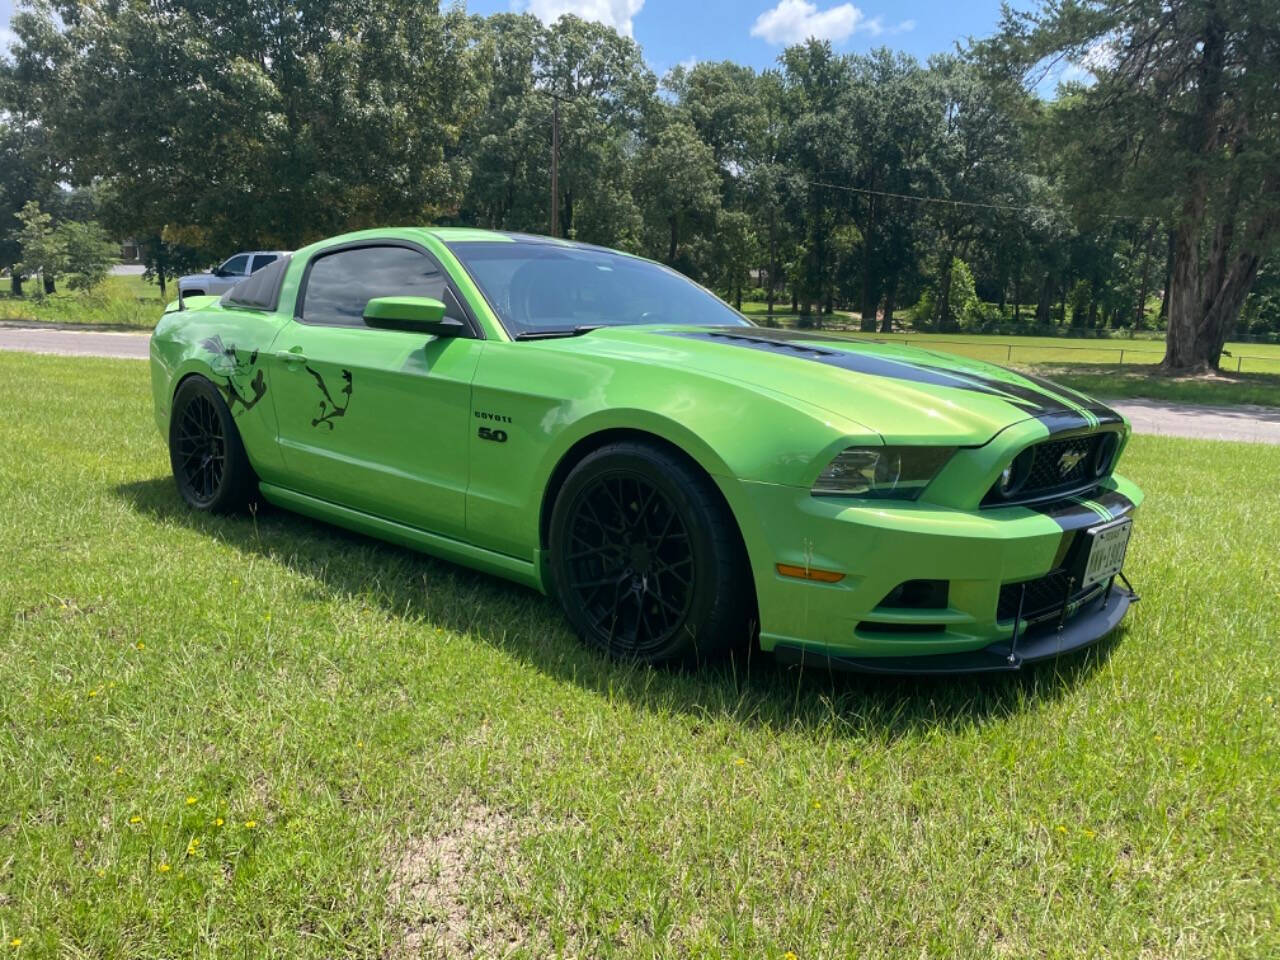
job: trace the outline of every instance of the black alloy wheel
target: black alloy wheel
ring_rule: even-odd
[[[655,445],[631,442],[608,445],[587,456],[570,474],[555,503],[551,533],[551,564],[556,588],[567,615],[585,641],[616,657],[651,663],[707,659],[747,636],[747,623],[754,615],[754,597],[738,532],[710,479],[681,457]]]
[[[226,462],[226,438],[213,403],[205,396],[197,395],[185,406],[178,427],[177,455],[181,465],[179,482],[197,505],[207,504],[213,500],[222,485]]]
[[[257,479],[248,460],[234,419],[216,387],[209,380],[196,376],[183,381],[176,392],[170,418],[170,435],[169,440],[171,465],[179,493],[190,506],[200,511],[225,512],[246,508],[256,492]]]

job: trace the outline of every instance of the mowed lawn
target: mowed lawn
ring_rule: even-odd
[[[49,296],[38,297],[34,294],[40,289],[38,281],[28,280],[24,286],[24,297],[11,297],[7,278],[0,293],[0,320],[101,326],[123,329],[152,329],[163,313],[165,302],[156,283],[147,281],[139,274],[109,275],[102,283],[91,291],[79,292],[69,290],[64,282],[60,283],[58,292]],[[177,298],[177,286],[172,282],[167,286],[166,297]]]
[[[0,665],[0,952],[7,956],[670,957],[1273,957],[1280,954],[1280,714],[1276,641],[1280,638],[1280,448],[1137,437],[1123,466],[1147,491],[1127,570],[1143,598],[1117,639],[1092,654],[1009,677],[910,682],[786,670],[760,656],[690,675],[618,666],[581,649],[550,601],[518,587],[276,511],[227,520],[196,517],[180,506],[151,414],[145,364],[0,354]]]

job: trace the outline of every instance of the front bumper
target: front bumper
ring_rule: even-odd
[[[813,653],[786,643],[775,646],[775,655],[780,661],[810,666],[821,666],[835,670],[900,675],[938,675],[1007,672],[1020,670],[1024,665],[1052,659],[1081,650],[1101,640],[1114,630],[1138,596],[1128,589],[1116,585],[1108,593],[1098,597],[1079,609],[1058,629],[1056,624],[1048,623],[1032,628],[1018,636],[1016,645],[1009,640],[997,642],[973,651],[919,656],[884,657],[864,657]]]
[[[1036,583],[1074,565],[1082,555],[1084,531],[1134,514],[1143,497],[1137,486],[1117,474],[1091,498],[1040,506],[964,510],[927,503],[871,504],[816,498],[797,488],[757,483],[744,484],[756,527],[745,534],[753,568],[761,623],[761,647],[790,659],[890,672],[946,672],[1004,669],[1087,645],[1112,631],[1134,598],[1117,584],[1104,599],[1102,589],[1083,596],[1062,596],[1066,616],[1017,618],[1008,608],[1009,591],[1026,582]],[[925,608],[882,605],[897,585],[917,580],[946,582],[945,605]],[[782,575],[777,564],[842,573],[840,582],[824,583]],[[1019,637],[1013,663],[1007,657],[1016,619]]]

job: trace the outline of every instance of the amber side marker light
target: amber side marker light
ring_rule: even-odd
[[[846,577],[844,573],[813,568],[779,563],[776,567],[777,572],[783,576],[826,583],[837,583]]]

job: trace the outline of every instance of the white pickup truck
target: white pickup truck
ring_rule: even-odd
[[[235,254],[209,272],[181,276],[178,281],[179,303],[186,297],[206,295],[220,295],[248,276],[285,255],[286,251],[249,251]]]

